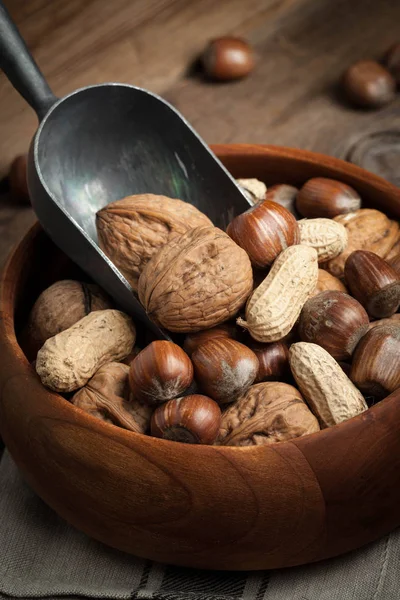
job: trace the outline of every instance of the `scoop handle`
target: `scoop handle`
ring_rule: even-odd
[[[51,90],[28,49],[16,26],[12,20],[3,3],[0,0],[0,67],[14,87],[35,111],[40,121],[51,107],[57,100]]]

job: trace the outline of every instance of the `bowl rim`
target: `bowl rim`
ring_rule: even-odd
[[[184,444],[180,442],[174,442],[131,431],[100,420],[75,406],[59,394],[44,387],[34,369],[28,360],[18,342],[14,326],[14,304],[17,278],[15,266],[19,264],[19,259],[25,250],[31,247],[38,235],[45,233],[37,220],[28,230],[20,241],[15,244],[4,265],[0,282],[0,338],[3,351],[8,349],[8,360],[12,362],[14,375],[0,380],[0,408],[2,391],[11,378],[15,376],[27,378],[33,387],[29,393],[46,394],[64,414],[83,426],[97,431],[106,437],[111,436],[124,442],[146,439],[154,444],[169,448],[173,445],[185,446],[185,450],[195,452],[214,451],[229,455],[233,452],[256,452],[266,446],[224,446],[193,444]],[[376,175],[370,173],[359,167],[336,158],[306,150],[270,145],[236,144],[217,144],[210,147],[222,161],[228,157],[254,156],[256,154],[265,158],[273,156],[296,161],[301,161],[310,165],[328,164],[335,170],[352,175],[357,178],[368,179],[369,184],[390,197],[400,205],[400,189]],[[340,428],[342,432],[347,427],[353,427],[356,422],[361,423],[367,415],[373,414],[391,399],[387,397],[364,412],[339,424],[307,435],[281,442],[276,442],[266,445],[271,448],[280,447],[304,439],[319,438],[322,432],[330,437]]]

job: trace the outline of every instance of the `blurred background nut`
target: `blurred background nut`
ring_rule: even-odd
[[[234,323],[224,323],[209,329],[186,335],[183,345],[183,348],[189,357],[198,347],[211,340],[217,338],[230,338],[235,339],[237,335],[237,329]]]
[[[349,295],[339,291],[327,290],[306,301],[300,316],[299,333],[302,341],[318,344],[328,352],[337,360],[345,361],[350,358],[357,344],[361,338],[368,330],[369,320],[368,314],[360,303]]]
[[[384,59],[384,63],[387,68],[394,78],[397,84],[400,85],[400,42],[397,42],[390,47],[386,53]]]
[[[253,69],[255,65],[255,58],[253,50],[249,43],[240,38],[225,36],[210,41],[202,56],[202,63],[205,74],[211,79],[223,81],[233,80],[242,78],[248,75]]]
[[[352,253],[347,259],[345,265],[345,280],[353,296],[364,306],[371,317],[377,319],[389,317],[397,311],[400,305],[400,277],[394,269],[383,259],[371,252],[359,250]]]
[[[350,375],[351,380],[365,395],[372,396],[379,400],[383,398],[400,387],[400,322],[394,322],[390,324],[381,324],[371,329],[361,340],[354,353]]]
[[[158,437],[167,440],[185,443],[200,444],[212,444],[215,440],[220,427],[221,417],[221,412],[218,404],[208,397],[198,394],[195,394],[171,400],[156,409],[151,420],[151,436]]]
[[[150,344],[135,357],[130,366],[129,377],[129,382],[133,397],[140,402],[153,406],[179,396],[191,385],[193,378],[193,367],[190,359],[187,355],[178,345],[168,341],[158,340]]]
[[[285,208],[294,215],[297,220],[301,217],[296,209],[296,199],[298,192],[298,188],[291,185],[285,184],[277,184],[268,188],[266,199],[275,202],[279,204]]]
[[[112,308],[112,301],[97,285],[73,280],[60,280],[43,291],[39,296],[30,313],[27,328],[24,334],[24,341],[35,356],[46,340],[67,329],[91,312]]]
[[[248,200],[253,205],[260,201],[265,199],[266,194],[267,190],[266,184],[259,180],[254,178],[248,179],[237,179],[236,181]]]
[[[318,280],[317,285],[313,292],[311,293],[311,297],[313,297],[324,291],[331,290],[341,291],[342,292],[347,293],[347,289],[343,283],[337,278],[332,275],[327,271],[323,269],[318,269]]]
[[[253,385],[239,400],[225,411],[222,416],[220,432],[217,441],[217,445],[234,446],[247,446],[271,444],[288,440],[315,432],[320,429],[317,420],[305,403],[299,391],[291,385],[278,382],[266,382]]]
[[[365,108],[379,108],[389,103],[394,99],[396,90],[396,82],[390,72],[377,62],[372,60],[360,60],[348,68],[343,76],[342,85],[348,99],[357,106]]]
[[[294,216],[285,208],[275,202],[264,200],[233,219],[227,228],[228,235],[241,247],[247,252],[254,267],[261,268],[271,265],[281,252],[291,245],[299,243],[300,237],[298,225]]]
[[[107,205],[97,213],[96,223],[100,247],[126,278],[136,292],[140,274],[151,257],[175,235],[184,233],[191,228],[206,225],[212,225],[210,219],[189,203],[159,195],[149,194],[140,194],[130,196]]]
[[[221,404],[233,402],[240,396],[244,394],[254,381],[258,372],[259,364],[257,357],[253,351],[246,346],[232,339],[222,337],[213,339],[198,347],[192,354],[192,359],[196,381],[200,388],[205,394]]]
[[[198,227],[174,238],[165,246],[148,262],[139,279],[139,298],[151,318],[170,331],[186,333],[208,329],[233,317],[244,304],[252,290],[253,280],[251,264],[247,253],[234,242],[226,233],[215,227]]]
[[[318,177],[310,179],[302,186],[296,198],[296,207],[298,211],[303,217],[310,218],[332,218],[340,214],[344,214],[358,210],[361,206],[361,199],[358,193],[351,187],[346,184],[336,180]]]
[[[146,433],[149,428],[151,415],[153,411],[151,407],[142,404],[130,396],[128,381],[129,367],[122,363],[111,362],[101,367],[82,389],[75,393],[71,401],[77,407],[102,420],[137,433]]]

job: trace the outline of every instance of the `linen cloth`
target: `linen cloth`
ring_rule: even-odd
[[[6,450],[0,463],[0,600],[46,598],[53,600],[115,599],[160,600],[400,600],[400,530],[362,549],[337,558],[306,566],[272,571],[256,572],[216,572],[170,567],[136,558],[112,549],[90,539],[65,523],[33,493],[23,480]]]

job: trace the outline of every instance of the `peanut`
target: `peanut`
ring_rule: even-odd
[[[106,363],[120,360],[128,355],[132,350],[136,336],[135,326],[128,316],[117,310],[110,309],[92,312],[69,328],[47,340],[38,353],[36,363],[36,370],[43,384],[54,391],[67,392],[74,391],[85,385],[98,369]]]
[[[320,263],[331,259],[339,255],[346,248],[348,241],[347,229],[340,223],[338,223],[331,219],[323,218],[316,218],[314,219],[303,219],[297,222],[300,230],[300,242],[301,244],[315,248],[318,254],[318,262]]]
[[[254,290],[247,303],[245,315],[247,320],[237,319],[237,324],[247,329],[253,338],[262,342],[271,342],[280,340],[290,332],[299,317],[302,307],[317,285],[318,273],[317,251],[313,248],[302,245],[294,245],[283,251],[275,261],[268,275],[260,285]]]
[[[292,345],[289,350],[289,358],[291,370],[299,388],[322,427],[328,427],[340,423],[361,413],[368,408],[363,396],[346,375],[334,358],[325,350],[316,344],[304,342],[299,342]]]

